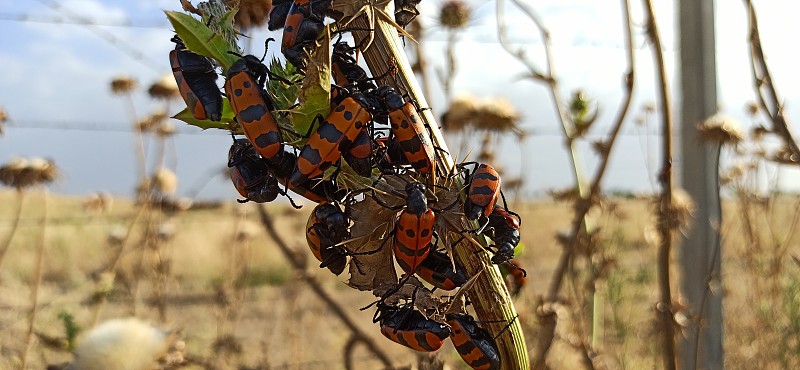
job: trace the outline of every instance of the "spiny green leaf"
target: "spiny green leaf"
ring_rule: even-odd
[[[215,33],[203,23],[189,15],[180,12],[170,11],[165,11],[166,16],[188,49],[193,52],[214,59],[226,70],[239,59],[237,57],[228,53],[232,47],[226,40],[219,35]]]
[[[233,130],[236,125],[233,120],[234,118],[234,114],[228,100],[223,98],[222,115],[221,121],[202,120],[196,119],[188,108],[184,109],[171,118],[180,120],[190,125],[198,127],[204,130],[206,129],[213,128],[227,130]]]
[[[315,50],[314,55],[309,59],[305,77],[299,97],[300,106],[295,109],[291,110],[292,121],[296,132],[303,133],[309,132],[315,117],[319,115],[323,117],[327,116],[330,110],[331,63],[329,50],[330,40],[330,35],[325,29],[325,37]]]

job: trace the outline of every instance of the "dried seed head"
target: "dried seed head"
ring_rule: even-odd
[[[171,345],[177,339],[174,331],[161,329],[134,318],[127,319],[115,319],[107,321],[95,327],[82,338],[73,352],[76,360],[67,369],[153,369],[157,360]]]
[[[444,2],[440,11],[439,18],[440,24],[446,28],[453,30],[459,30],[466,27],[471,14],[471,8],[464,1],[458,0],[449,0]]]
[[[521,119],[521,115],[507,99],[499,98],[490,98],[483,101],[477,110],[474,117],[474,126],[477,128],[497,132],[507,132],[522,133],[517,125]]]
[[[168,121],[163,120],[160,125],[157,125],[156,131],[156,135],[160,138],[165,138],[174,135],[176,131],[176,126]]]
[[[731,167],[721,174],[720,179],[720,185],[724,186],[729,184],[739,179],[743,178],[747,171],[747,168],[744,164],[740,163]]]
[[[1,137],[4,133],[4,127],[5,123],[9,121],[8,115],[6,111],[3,107],[0,106],[0,135]]]
[[[139,131],[143,133],[150,132],[158,132],[161,128],[162,125],[166,123],[168,117],[166,111],[161,109],[155,111],[150,115],[143,118],[138,121],[135,128]]]
[[[152,98],[157,99],[168,100],[178,98],[180,95],[174,76],[171,74],[165,74],[164,76],[150,86],[148,90],[148,93]]]
[[[678,227],[683,230],[688,227],[692,216],[696,209],[695,203],[689,194],[683,189],[677,188],[673,190],[671,206],[668,212],[669,219],[672,225]]]
[[[449,107],[442,117],[442,125],[445,130],[452,131],[458,131],[462,130],[471,124],[480,103],[476,97],[468,94],[463,94],[454,98]]]
[[[238,2],[239,9],[234,20],[235,25],[244,30],[262,26],[266,24],[272,5],[272,0],[228,0],[227,3],[229,7],[236,7]]]
[[[755,102],[748,102],[746,105],[745,110],[746,112],[751,118],[756,116],[759,113],[760,109],[759,105]]]
[[[750,136],[753,141],[758,141],[762,140],[764,136],[770,132],[767,128],[762,125],[758,125],[756,126],[755,126],[751,129]]]
[[[157,233],[158,238],[164,241],[168,241],[172,239],[175,235],[177,229],[174,223],[163,223],[158,226]]]
[[[700,137],[706,141],[712,141],[722,145],[735,145],[739,143],[743,140],[743,134],[741,130],[741,126],[737,121],[730,117],[719,114],[715,114],[699,124],[697,127]]]
[[[800,163],[800,156],[796,153],[794,153],[791,149],[786,146],[784,146],[772,154],[769,158],[771,160],[783,164],[795,165]]]
[[[107,237],[107,241],[110,245],[115,246],[120,246],[125,239],[128,232],[126,228],[120,225],[116,225],[109,231]]]
[[[177,185],[178,179],[176,175],[172,171],[166,168],[162,167],[155,171],[152,177],[153,190],[159,193],[169,195],[174,194],[177,189]]]
[[[26,188],[38,185],[46,185],[56,180],[59,176],[59,170],[53,161],[48,159],[38,158],[25,159],[23,158],[13,158],[0,168],[0,181],[7,186],[14,187],[18,189]]]
[[[132,76],[118,76],[113,79],[111,83],[111,89],[114,94],[120,95],[129,93],[133,91],[138,83]]]

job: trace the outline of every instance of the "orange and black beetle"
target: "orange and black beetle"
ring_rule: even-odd
[[[172,71],[180,93],[188,108],[196,119],[217,121],[221,120],[222,102],[222,97],[216,82],[217,74],[213,65],[207,58],[189,51],[179,36],[175,35],[171,40],[176,43],[175,49],[170,52],[169,57]]]
[[[474,369],[481,370],[495,370],[500,369],[501,362],[498,349],[494,340],[487,330],[479,327],[475,321],[471,316],[464,314],[451,313],[446,315],[447,324],[451,327],[452,333],[450,337],[456,349],[466,363]]]

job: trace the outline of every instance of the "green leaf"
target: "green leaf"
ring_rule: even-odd
[[[188,49],[193,52],[216,60],[225,70],[229,69],[232,64],[238,60],[238,57],[228,53],[232,48],[231,44],[222,37],[214,32],[203,23],[190,15],[179,12],[171,11],[165,11],[166,16]]]
[[[308,62],[305,78],[299,96],[300,106],[290,111],[295,131],[301,134],[308,132],[316,116],[320,115],[325,118],[330,110],[331,64],[329,48],[330,42],[329,34],[325,34],[327,36],[317,48]]]
[[[228,100],[223,98],[222,115],[221,121],[201,120],[194,117],[189,108],[186,108],[171,118],[174,118],[184,122],[190,125],[198,127],[204,130],[206,129],[213,128],[227,130],[232,130],[236,125],[233,120],[234,118],[234,114]]]

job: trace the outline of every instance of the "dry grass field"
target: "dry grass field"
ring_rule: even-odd
[[[48,199],[44,266],[34,329],[37,337],[28,354],[29,369],[70,361],[71,355],[64,347],[64,314],[70,314],[78,326],[86,331],[94,322],[131,315],[178,330],[187,356],[200,363],[187,368],[254,369],[344,369],[344,348],[350,335],[348,330],[312,292],[265,233],[252,204],[240,205],[231,200],[218,208],[174,212],[152,212],[148,219],[140,216],[128,239],[123,238],[138,211],[129,200],[115,199],[112,210],[93,214],[84,209],[82,198],[50,195]],[[800,367],[800,268],[793,257],[800,254],[794,225],[798,199],[784,196],[771,200],[726,203],[723,230],[723,272],[726,366],[730,369],[783,369]],[[647,200],[617,199],[600,207],[595,219],[602,225],[604,255],[612,262],[606,274],[595,284],[601,313],[595,344],[602,366],[613,369],[660,369],[658,329],[653,311],[657,296],[652,210]],[[37,250],[41,238],[44,192],[26,193],[20,223],[0,271],[0,369],[18,369],[25,346]],[[529,273],[528,284],[515,301],[531,349],[537,328],[537,298],[545,292],[560,252],[555,235],[569,226],[571,210],[567,203],[530,202],[514,205],[524,221],[521,247],[518,257]],[[377,324],[372,324],[372,310],[358,311],[375,299],[369,293],[352,290],[344,284],[345,279],[318,268],[306,246],[303,232],[310,206],[297,211],[282,205],[268,206],[286,242],[309,263],[305,273],[312,274],[357,323],[389,355],[396,366],[416,366],[419,355],[382,337]],[[552,369],[571,369],[580,366],[572,325],[580,318],[569,307],[575,304],[567,299],[559,312],[559,325],[550,363]],[[17,196],[13,191],[0,191],[0,241],[10,233]],[[352,355],[357,369],[377,369],[381,364],[359,346]],[[435,355],[453,369],[467,368],[449,343]],[[104,271],[119,253],[116,281],[111,285]],[[159,243],[143,243],[146,234],[155,233]],[[587,287],[567,284],[568,291],[583,292]],[[146,223],[158,226],[147,231]]]

